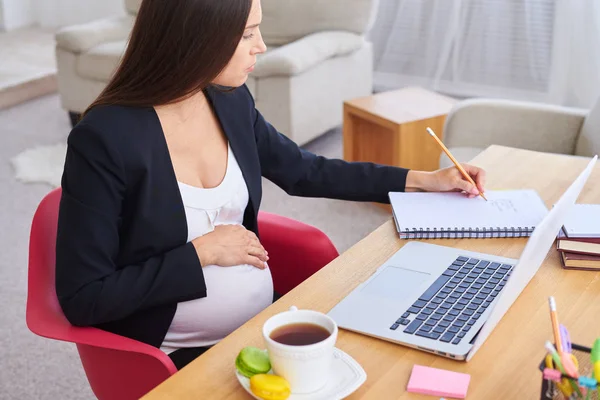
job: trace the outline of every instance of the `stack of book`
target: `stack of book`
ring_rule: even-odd
[[[591,205],[577,204],[567,219],[563,228],[559,233],[557,241],[557,248],[560,252],[563,267],[567,269],[594,270],[600,271],[600,205]]]

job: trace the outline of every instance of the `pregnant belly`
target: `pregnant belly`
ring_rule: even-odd
[[[198,345],[206,345],[216,343],[250,319],[272,303],[273,291],[272,277],[269,268],[261,270],[249,265],[241,265],[233,267],[208,266],[203,268],[204,276],[207,289],[207,297],[179,303],[173,320],[165,341],[177,341],[194,342]]]

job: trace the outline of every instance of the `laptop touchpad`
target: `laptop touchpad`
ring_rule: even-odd
[[[389,298],[395,300],[401,300],[414,295],[416,290],[422,290],[421,287],[424,282],[430,279],[430,274],[424,272],[411,270],[403,268],[388,266],[374,279],[361,290],[364,294],[381,297]]]

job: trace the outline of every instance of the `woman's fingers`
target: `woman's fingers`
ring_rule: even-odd
[[[247,254],[244,258],[243,264],[248,264],[260,269],[265,269],[266,267],[266,263],[253,255]]]
[[[461,176],[459,178],[455,179],[454,185],[455,189],[466,192],[466,193],[476,195],[479,193],[477,189],[477,187],[473,186],[470,182],[466,180]]]
[[[250,231],[246,231],[248,232],[251,239],[251,244],[257,247],[258,247],[262,248],[266,255],[267,254],[269,253],[264,248],[260,242],[260,241],[254,232]]]
[[[486,173],[484,169],[467,164],[463,164],[463,166],[467,172],[473,179],[475,182],[477,187],[480,192],[484,192],[485,185],[486,181]]]
[[[264,269],[269,258],[266,251],[255,234],[244,227],[240,225],[217,225],[214,231],[204,236],[209,240],[205,240],[205,245],[212,247],[214,255],[213,264],[226,267],[245,264],[254,266],[260,269]]]
[[[247,253],[260,259],[263,261],[267,261],[268,260],[268,256],[267,255],[262,247],[253,246],[249,246],[246,250]]]

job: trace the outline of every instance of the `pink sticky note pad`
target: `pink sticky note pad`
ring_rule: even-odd
[[[456,398],[462,399],[466,397],[471,375],[418,365],[414,365],[407,387],[407,391],[417,393],[429,395]]]

